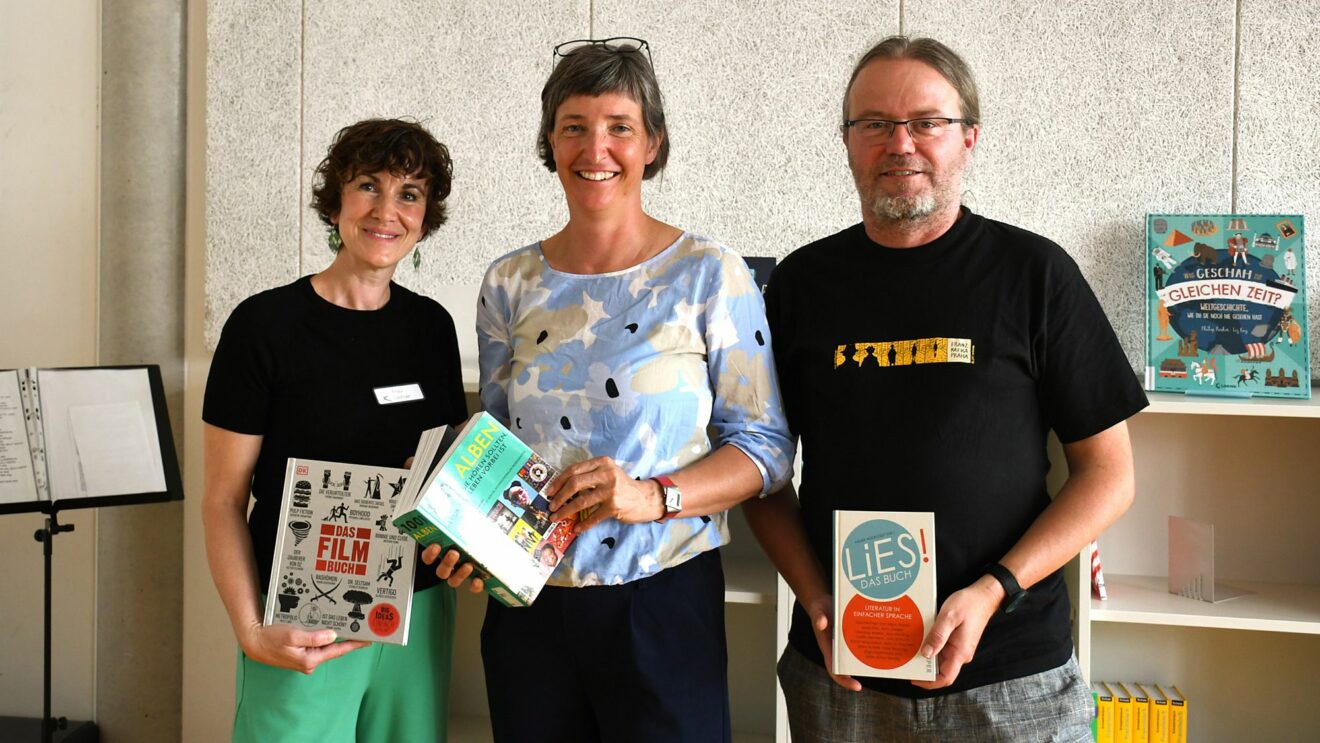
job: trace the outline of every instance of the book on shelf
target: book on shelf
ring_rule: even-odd
[[[1098,545],[1098,541],[1092,541],[1090,544],[1091,556],[1091,584],[1093,597],[1103,601],[1108,599],[1107,594]]]
[[[1157,689],[1168,701],[1169,712],[1168,739],[1169,743],[1186,743],[1188,739],[1188,700],[1177,686],[1169,686],[1157,685]]]
[[[1146,223],[1146,390],[1238,397],[1260,396],[1309,399],[1311,392],[1303,216],[1297,215],[1227,214],[1211,215],[1150,214]]]
[[[413,592],[416,542],[392,526],[393,500],[402,491],[411,473],[405,469],[290,458],[287,464],[277,538],[263,620],[265,624],[288,624],[307,629],[334,629],[340,638],[406,645]]]
[[[1092,682],[1092,694],[1095,705],[1095,717],[1093,723],[1093,736],[1096,743],[1115,743],[1114,697],[1112,691],[1102,682]]]
[[[1172,743],[1169,738],[1169,713],[1168,700],[1159,689],[1158,685],[1151,683],[1137,683],[1149,701],[1149,743]]]
[[[0,370],[0,513],[35,511],[50,513],[58,510],[177,500],[184,495],[158,366],[136,366]]]
[[[1131,682],[1121,683],[1132,700],[1132,743],[1149,743],[1149,731],[1150,701],[1141,685]]]
[[[1134,720],[1132,698],[1122,684],[1117,682],[1106,682],[1114,698],[1115,717],[1114,743],[1134,743]]]
[[[936,615],[935,525],[933,512],[851,511],[835,511],[833,582],[834,603],[833,666],[835,673],[847,675],[922,680],[936,679],[938,658],[924,658],[919,652]]]
[[[457,549],[475,567],[474,575],[483,578],[485,590],[504,605],[518,608],[532,603],[576,536],[574,525],[582,517],[566,520],[552,520],[544,491],[559,471],[532,450],[490,414],[483,411],[475,415],[457,432],[443,426],[423,432],[412,466],[413,474],[395,506],[393,522],[422,545],[440,544],[444,550]]]

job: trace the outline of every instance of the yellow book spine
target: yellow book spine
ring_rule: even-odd
[[[1132,743],[1149,743],[1149,716],[1150,712],[1149,705],[1149,698],[1142,690],[1139,684],[1132,683],[1122,684],[1132,699],[1133,714]]]
[[[1159,687],[1161,691],[1169,701],[1169,732],[1168,739],[1169,743],[1185,743],[1188,739],[1188,701],[1176,686],[1166,689]]]
[[[1131,697],[1120,683],[1116,683],[1108,685],[1115,697],[1115,728],[1114,743],[1133,743],[1133,706]]]
[[[1170,743],[1168,732],[1169,716],[1168,700],[1155,684],[1140,684],[1149,700],[1150,708],[1149,743]]]
[[[1101,682],[1094,682],[1092,687],[1096,702],[1096,743],[1115,743],[1114,732],[1114,698],[1112,693],[1106,685]]]

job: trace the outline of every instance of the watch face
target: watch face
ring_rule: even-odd
[[[681,510],[681,491],[676,487],[664,487],[666,513],[674,513]]]

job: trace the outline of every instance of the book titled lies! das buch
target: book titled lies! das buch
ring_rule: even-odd
[[[424,431],[414,458],[412,479],[396,505],[394,523],[424,546],[440,544],[444,550],[457,549],[484,582],[486,591],[502,604],[513,607],[527,606],[534,600],[576,536],[575,520],[552,520],[548,500],[543,493],[558,472],[490,414],[483,412],[476,414],[457,433],[445,427]]]
[[[835,511],[833,583],[834,598],[833,667],[836,674],[931,681],[936,679],[938,657],[927,659],[918,653],[936,615],[936,575],[934,513],[925,512],[839,511]]]

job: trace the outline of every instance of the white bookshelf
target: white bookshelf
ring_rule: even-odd
[[[1147,393],[1151,405],[1141,414],[1201,415],[1320,418],[1320,399],[1301,400],[1270,398],[1221,398],[1170,393]]]
[[[1232,581],[1232,588],[1247,590],[1247,595],[1214,604],[1168,593],[1166,577],[1160,576],[1106,575],[1107,601],[1091,599],[1090,622],[1117,622],[1320,635],[1320,587],[1312,585],[1271,583],[1252,581]]]
[[[1079,557],[1074,574],[1078,656],[1087,679],[1176,683],[1191,701],[1189,731],[1197,741],[1307,740],[1320,738],[1320,707],[1314,701],[1314,670],[1320,662],[1320,420],[1320,400],[1211,398],[1151,392],[1151,406],[1129,422],[1136,465],[1136,499],[1132,508],[1099,539],[1108,599],[1102,602],[1090,596],[1089,550]],[[1167,518],[1172,515],[1214,524],[1216,582],[1248,592],[1244,596],[1213,604],[1167,592]]]

